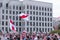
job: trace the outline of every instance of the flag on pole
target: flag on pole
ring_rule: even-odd
[[[16,31],[16,28],[14,24],[13,25],[13,20],[10,19],[10,28],[12,31]]]
[[[30,15],[22,13],[19,15],[20,18],[25,20],[28,21],[29,20],[28,17]]]

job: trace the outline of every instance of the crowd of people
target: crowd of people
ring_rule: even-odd
[[[60,35],[56,34],[52,34],[44,33],[38,32],[40,33],[32,32],[34,33],[29,33],[25,31],[24,30],[21,34],[17,33],[10,33],[2,34],[4,33],[0,32],[0,40],[60,40]]]

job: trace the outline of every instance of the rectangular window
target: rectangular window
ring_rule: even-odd
[[[30,11],[31,16],[32,15],[32,11]]]
[[[27,11],[27,14],[29,14],[29,11]]]
[[[49,24],[48,22],[48,26],[49,28]]]
[[[47,23],[45,23],[45,26],[47,26]]]
[[[8,32],[8,28],[6,26],[5,28],[6,32]]]
[[[51,28],[52,27],[52,23],[50,23]]]
[[[49,12],[49,7],[48,10]]]
[[[41,23],[39,23],[39,26],[41,26]]]
[[[4,31],[4,27],[2,27],[3,32]]]
[[[18,22],[16,22],[16,26],[18,26]]]
[[[12,13],[10,9],[9,13],[11,14]]]
[[[2,7],[2,3],[0,3],[0,7]]]
[[[36,17],[36,22],[38,19],[38,17]]]
[[[18,31],[18,27],[16,27],[16,31]]]
[[[50,18],[51,23],[52,22],[52,18]]]
[[[38,26],[38,22],[36,22],[36,26]]]
[[[38,12],[36,12],[36,15],[38,15]]]
[[[2,15],[2,19],[4,19],[4,15]]]
[[[3,15],[4,14],[4,10],[2,10]]]
[[[19,10],[21,10],[21,6],[20,5]]]
[[[6,19],[7,21],[8,17],[6,14]]]
[[[18,20],[18,16],[16,16],[16,20]]]
[[[29,5],[27,5],[27,9],[29,9]]]
[[[11,19],[11,16],[8,17]]]
[[[42,17],[42,21],[44,21],[44,17]]]
[[[32,22],[30,22],[30,26],[32,26]]]
[[[13,11],[13,16],[15,13],[15,11]]]
[[[48,13],[45,13],[45,17],[47,14]]]
[[[6,10],[6,14],[8,14],[8,10]]]
[[[42,23],[42,26],[44,26],[44,23]]]
[[[36,28],[36,32],[38,32],[38,28]]]
[[[41,32],[41,28],[39,28],[40,33]]]
[[[42,12],[42,15],[44,15],[44,12]]]
[[[8,23],[6,20],[6,25],[7,27]]]
[[[13,9],[15,9],[15,5],[13,5]]]
[[[48,20],[49,22],[49,17]]]
[[[50,16],[52,16],[52,13],[50,13]]]
[[[45,21],[47,21],[47,18],[45,16]]]
[[[30,9],[32,9],[32,5],[31,4]]]
[[[39,17],[39,21],[41,21],[41,17]]]
[[[27,28],[27,32],[29,32],[29,28]]]
[[[15,16],[13,16],[13,20],[15,20]]]
[[[33,16],[33,20],[35,20],[35,16]]]
[[[19,28],[19,32],[21,32],[21,28]]]
[[[18,6],[16,6],[16,10],[18,10]]]
[[[30,16],[30,20],[32,20],[32,16]]]
[[[44,7],[42,7],[42,11],[44,11]]]
[[[35,11],[33,11],[33,15],[35,15]]]
[[[33,6],[33,10],[35,10],[35,6]]]
[[[21,22],[19,22],[19,26],[21,26]]]
[[[39,12],[39,15],[41,15],[41,12]]]
[[[52,8],[50,8],[50,11],[52,11]]]
[[[35,26],[35,22],[33,22],[33,26]]]
[[[6,3],[6,8],[8,8],[8,3]]]
[[[45,28],[45,32],[47,32],[47,28]]]
[[[2,21],[2,25],[4,25],[4,21]]]
[[[39,10],[41,10],[41,7],[39,7]]]
[[[35,31],[35,28],[33,28],[33,31]]]
[[[46,12],[46,7],[45,10]]]
[[[29,22],[27,22],[27,26],[29,26]],[[24,24],[25,24],[25,23],[24,22]]]
[[[36,6],[36,10],[38,10],[38,6]]]
[[[42,28],[43,33],[44,32],[44,28]]]

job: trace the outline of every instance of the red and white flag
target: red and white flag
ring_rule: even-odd
[[[14,24],[13,25],[13,20],[10,19],[10,28],[12,31],[16,31],[16,28]]]
[[[27,14],[21,13],[19,16],[20,18],[25,20],[28,21],[29,19],[28,20],[29,15]]]

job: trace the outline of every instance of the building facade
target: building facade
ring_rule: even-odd
[[[5,32],[9,31],[7,32],[11,31],[9,27],[9,19],[12,19],[14,21],[14,25],[15,25],[17,30],[15,31],[22,32],[23,29],[24,31],[24,29],[28,31],[26,32],[33,32],[34,31],[39,32],[43,31],[41,32],[49,32],[53,30],[53,27],[52,16],[53,18],[52,13],[52,3],[49,3],[37,1],[32,0],[34,1],[30,0],[25,0],[21,1],[17,0],[0,0],[0,29],[5,31]],[[18,15],[22,13],[30,14],[29,15],[29,21],[28,22],[23,20],[24,19],[19,18]]]

